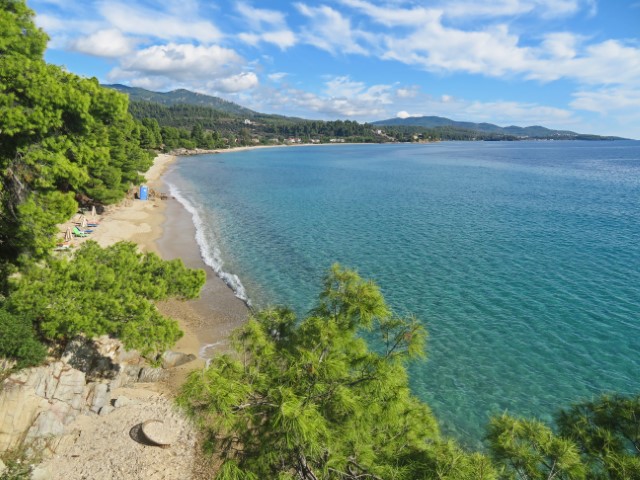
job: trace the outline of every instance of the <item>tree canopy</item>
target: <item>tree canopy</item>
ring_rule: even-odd
[[[32,263],[12,282],[10,295],[5,303],[9,312],[29,321],[30,325],[40,337],[52,341],[66,341],[78,334],[83,334],[90,337],[106,334],[117,336],[127,348],[136,349],[145,354],[159,352],[171,346],[183,335],[175,321],[161,315],[151,300],[161,300],[169,297],[188,298],[197,297],[205,281],[204,271],[187,269],[180,260],[165,261],[153,253],[140,254],[135,243],[121,242],[104,249],[94,242],[90,241],[83,244],[72,259],[62,258],[51,258],[46,265]]]
[[[132,184],[141,180],[139,172],[147,170],[151,164],[151,155],[140,146],[140,126],[127,111],[128,101],[126,95],[101,87],[96,79],[83,79],[43,60],[47,37],[33,22],[33,12],[27,8],[22,0],[0,0],[0,260],[12,261],[22,253],[43,256],[53,244],[56,224],[66,220],[77,210],[76,196],[85,195],[97,203],[109,204],[121,199]]]
[[[399,318],[391,313],[376,285],[335,264],[326,277],[317,307],[307,318],[300,319],[288,308],[271,308],[256,314],[232,337],[238,356],[223,355],[215,358],[204,372],[194,372],[178,400],[205,430],[208,448],[222,457],[222,467],[216,478],[382,479],[436,478],[441,479],[489,479],[497,478],[489,460],[481,454],[467,454],[452,442],[441,439],[437,424],[428,407],[410,393],[405,365],[408,361],[422,355],[426,332],[415,319]],[[380,352],[373,351],[359,334],[365,329],[383,345]]]

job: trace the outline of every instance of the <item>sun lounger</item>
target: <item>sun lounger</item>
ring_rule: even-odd
[[[87,237],[88,235],[87,233],[77,228],[79,227],[74,227],[72,231],[72,234],[77,237]]]

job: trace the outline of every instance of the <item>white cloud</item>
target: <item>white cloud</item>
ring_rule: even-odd
[[[375,85],[369,86],[362,82],[354,81],[345,75],[340,77],[332,77],[326,80],[324,92],[319,94],[285,86],[277,89],[264,90],[260,93],[261,98],[254,107],[260,109],[269,111],[284,112],[291,115],[299,115],[307,117],[314,117],[313,112],[324,118],[358,118],[367,119],[378,118],[385,115],[388,117],[387,106],[392,104],[393,86],[387,85]]]
[[[546,55],[556,59],[568,59],[575,58],[577,54],[577,47],[583,38],[569,32],[555,32],[544,35],[540,50],[541,55]]]
[[[291,47],[296,44],[297,40],[295,35],[292,31],[288,30],[278,30],[276,31],[266,32],[262,34],[262,40],[265,42],[274,44],[282,49],[285,49]]]
[[[537,45],[529,43],[524,45],[519,35],[512,31],[508,23],[474,23],[474,29],[452,27],[446,23],[446,18],[465,15],[472,17],[505,17],[521,14],[536,13],[543,17],[568,15],[583,11],[593,14],[596,8],[594,0],[506,0],[494,1],[463,0],[437,3],[429,8],[387,3],[384,7],[366,0],[341,0],[341,3],[356,10],[374,22],[390,28],[379,33],[376,52],[382,59],[397,61],[433,72],[455,73],[462,72],[500,78],[518,76],[528,79],[546,82],[567,78],[581,83],[598,84],[635,84],[640,76],[640,49],[636,43],[613,40],[587,44],[586,38],[571,32],[549,32],[541,34],[542,39]],[[343,53],[357,53],[344,49]],[[330,49],[326,46],[316,45],[320,48]],[[394,27],[404,27],[401,31]]]
[[[367,37],[364,33],[352,29],[350,20],[337,11],[328,6],[324,5],[319,7],[311,7],[301,3],[295,3],[296,7],[301,14],[308,18],[310,22],[309,27],[302,30],[301,37],[303,41],[316,47],[334,54],[341,53],[346,53],[368,55],[369,51],[358,43],[360,39]]]
[[[229,77],[217,79],[209,84],[209,87],[216,91],[227,93],[235,93],[255,88],[259,83],[257,75],[252,72],[244,72]]]
[[[167,40],[191,39],[207,43],[218,40],[223,36],[217,27],[208,21],[183,15],[176,15],[155,10],[151,10],[129,4],[110,1],[99,3],[99,11],[106,21],[113,27],[125,33],[147,36]]]
[[[409,87],[402,87],[397,89],[395,93],[398,98],[412,98],[416,97],[419,93],[420,87],[418,86],[413,86]]]
[[[256,8],[244,2],[239,2],[236,6],[237,11],[242,15],[245,22],[249,23],[250,27],[256,29],[260,28],[264,25],[280,27],[287,24],[285,15],[281,12],[274,10]]]
[[[234,93],[253,88],[259,83],[257,75],[247,70],[247,62],[233,50],[215,45],[207,46],[195,46],[191,44],[180,44],[171,43],[164,45],[156,45],[138,51],[121,59],[120,65],[109,73],[110,81],[127,82],[141,86],[146,85],[161,89],[174,88],[188,88],[200,91]]]
[[[518,46],[518,37],[510,33],[506,25],[495,25],[480,31],[464,31],[443,26],[439,18],[434,18],[431,22],[403,37],[385,36],[386,51],[382,57],[416,65],[431,71],[459,71],[500,77],[511,73],[525,71],[533,59],[531,49]]]
[[[244,63],[243,59],[233,50],[214,45],[208,47],[204,46],[195,46],[191,44],[180,44],[171,43],[164,45],[156,45],[137,51],[132,55],[122,59],[121,68],[126,71],[169,76],[179,79],[214,77],[223,75],[231,69],[235,68]]]
[[[403,119],[405,119],[410,117],[413,116],[406,111],[401,111],[396,114],[396,117]]]
[[[432,22],[435,19],[439,18],[444,12],[440,9],[426,8],[422,7],[402,8],[392,5],[388,7],[380,7],[364,0],[341,0],[341,3],[353,8],[358,9],[378,23],[389,27],[394,26],[419,26],[423,24]]]
[[[125,37],[119,30],[112,29],[98,31],[88,36],[80,37],[70,42],[70,48],[77,51],[88,54],[103,57],[120,57],[129,54],[134,47],[136,42],[132,39]]]
[[[391,95],[393,88],[389,85],[374,85],[368,87],[365,83],[351,80],[349,76],[340,76],[329,79],[326,83],[326,87],[325,92],[329,98],[335,101],[345,101],[344,105],[348,105],[351,109],[355,103],[362,105],[368,102],[376,104],[376,109],[383,105],[388,105],[392,103]]]
[[[545,18],[566,16],[573,15],[585,8],[591,9],[591,1],[586,0],[460,0],[440,4],[445,11],[447,16],[456,17],[502,17],[529,14],[538,15]]]
[[[571,55],[571,50],[567,48],[564,55],[559,58],[550,59],[538,59],[530,64],[527,73],[527,78],[549,81],[561,78],[571,78],[582,83],[590,84],[629,85],[637,84],[640,73],[640,48],[630,45],[626,45],[616,40],[608,40],[603,42],[586,46],[580,54]]]
[[[547,106],[540,105],[533,103],[527,103],[508,101],[485,102],[475,101],[469,103],[462,101],[458,103],[466,104],[462,113],[467,116],[462,118],[470,118],[474,121],[482,122],[482,121],[494,123],[501,125],[508,125],[516,123],[520,126],[526,126],[543,124],[547,126],[558,128],[563,127],[574,121],[574,113],[570,110]],[[452,105],[448,101],[445,105]]]
[[[244,2],[240,2],[236,6],[237,11],[242,15],[244,22],[253,30],[250,32],[241,32],[238,36],[239,39],[253,46],[257,45],[261,42],[271,43],[284,50],[295,45],[297,41],[295,34],[287,26],[285,15],[280,11],[256,8]]]
[[[455,19],[460,18],[490,18],[509,17],[528,14],[535,15],[545,18],[573,15],[583,10],[587,9],[589,13],[593,14],[595,10],[595,0],[449,0],[443,0],[429,3],[429,7],[411,5],[403,8],[398,3],[386,2],[377,2],[377,4],[367,0],[339,0],[344,5],[359,10],[381,25],[390,26],[419,26],[423,24],[432,22],[435,18],[446,17]]]
[[[282,72],[277,72],[268,75],[269,80],[273,81],[274,82],[279,82],[283,80],[287,75],[288,77],[288,73]]]
[[[574,99],[570,104],[573,108],[591,111],[606,115],[618,112],[634,112],[640,115],[640,88],[604,88],[593,91],[585,91],[583,90],[573,93]]]

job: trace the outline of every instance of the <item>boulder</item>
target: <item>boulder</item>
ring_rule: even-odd
[[[33,468],[30,476],[30,480],[53,480],[53,476],[50,471],[46,468],[41,466],[37,466]]]
[[[98,383],[93,386],[93,392],[90,397],[90,411],[97,413],[105,406],[109,404],[110,400],[109,387],[106,383]]]
[[[146,421],[141,425],[142,432],[146,440],[155,445],[166,448],[176,441],[177,435],[175,431],[165,425],[163,421],[154,419]]]
[[[196,356],[193,354],[186,354],[181,352],[167,351],[162,354],[162,367],[166,369],[176,367],[187,363],[192,361],[196,359]]]
[[[116,409],[112,406],[110,405],[106,405],[100,409],[99,415],[101,416],[105,416],[114,411]]]
[[[143,383],[152,383],[160,381],[168,377],[168,372],[160,368],[145,367],[140,370],[138,378],[138,382]]]

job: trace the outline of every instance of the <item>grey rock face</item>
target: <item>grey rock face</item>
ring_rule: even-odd
[[[176,367],[187,363],[192,361],[196,359],[196,356],[192,354],[186,354],[181,352],[167,351],[162,354],[162,367],[166,369]]]
[[[160,368],[144,367],[140,371],[138,382],[145,383],[152,383],[160,381],[168,377],[168,372]]]

